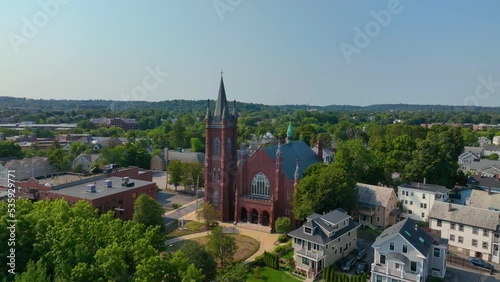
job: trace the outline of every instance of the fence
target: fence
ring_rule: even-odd
[[[449,254],[446,259],[447,263],[451,264],[465,268],[477,271],[487,275],[488,275],[492,274],[490,270],[484,268],[478,267],[474,265],[466,259],[455,255]]]

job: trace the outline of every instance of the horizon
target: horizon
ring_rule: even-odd
[[[497,51],[500,39],[500,20],[495,13],[500,7],[500,3],[492,0],[475,3],[464,1],[453,2],[453,9],[444,3],[403,0],[391,0],[366,3],[361,1],[341,2],[320,1],[312,3],[292,1],[285,4],[261,1],[233,1],[221,0],[198,2],[177,1],[111,2],[56,0],[43,0],[39,2],[0,2],[4,25],[0,26],[0,51],[6,58],[0,68],[0,96],[37,99],[79,100],[82,96],[91,100],[107,98],[116,102],[137,101],[157,102],[175,100],[198,101],[216,98],[221,71],[223,71],[228,100],[273,106],[288,105],[310,105],[314,107],[337,105],[366,107],[385,104],[471,106],[500,107],[500,74],[500,58]]]

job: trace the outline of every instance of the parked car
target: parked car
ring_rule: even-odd
[[[365,272],[367,272],[368,268],[368,267],[367,263],[363,262],[361,262],[357,264],[355,269],[355,273],[357,274],[361,274]]]
[[[342,271],[349,272],[356,262],[357,260],[355,256],[354,257],[347,259],[343,265],[342,264],[342,268],[341,266]]]
[[[494,266],[488,263],[481,259],[473,257],[468,258],[469,263],[470,262],[474,265],[480,267],[493,271],[494,270]]]
[[[365,249],[361,248],[359,249],[358,250],[356,256],[357,260],[361,260],[366,254],[367,253]]]

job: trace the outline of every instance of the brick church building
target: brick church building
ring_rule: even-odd
[[[237,127],[238,117],[235,101],[233,107],[229,109],[222,77],[214,112],[212,112],[209,101],[207,106],[206,121],[206,130],[205,177],[204,181],[205,193],[205,202],[209,202],[221,211],[221,221],[233,221],[240,226],[271,232],[274,228],[274,223],[277,218],[285,216],[291,218],[294,225],[298,224],[294,218],[292,211],[292,206],[294,189],[306,169],[322,159],[322,148],[318,149],[319,156],[308,146],[302,141],[293,141],[294,132],[291,123],[288,128],[286,143],[268,147],[260,147],[253,155],[249,155],[244,143],[238,151],[237,144]]]

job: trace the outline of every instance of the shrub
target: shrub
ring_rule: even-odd
[[[181,207],[182,207],[182,205],[178,203],[173,203],[172,206],[173,209],[177,209]]]
[[[284,243],[288,241],[288,239],[286,235],[282,234],[280,236],[279,234],[278,240],[280,243]]]
[[[279,269],[279,258],[276,254],[265,252],[264,253],[264,258],[263,258],[265,265],[275,269]]]
[[[261,273],[259,265],[258,267],[257,265],[254,269],[254,275],[256,279],[260,279],[261,277]]]

